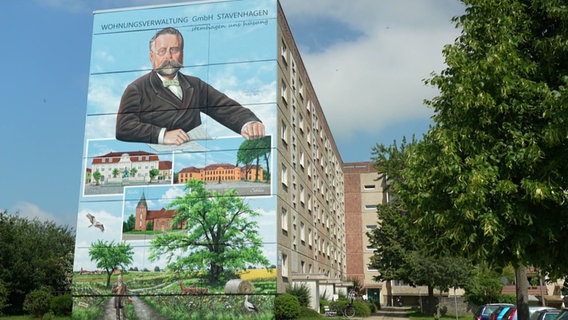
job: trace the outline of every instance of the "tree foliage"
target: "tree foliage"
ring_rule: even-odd
[[[107,280],[106,287],[109,288],[111,276],[115,269],[127,270],[127,268],[133,261],[134,250],[128,243],[116,243],[113,241],[108,242],[103,240],[99,240],[92,244],[89,250],[89,254],[91,261],[96,261],[96,267],[104,269],[107,274]]]
[[[129,215],[126,221],[123,221],[123,232],[127,232],[135,230],[135,217],[132,213],[131,215]]]
[[[422,285],[427,286],[430,300],[434,302],[433,295],[434,287],[446,292],[449,288],[462,287],[469,281],[473,267],[469,262],[462,258],[446,255],[443,250],[432,251],[427,247],[428,243],[422,239],[426,236],[419,233],[414,227],[406,208],[405,199],[398,196],[398,188],[405,183],[402,173],[408,157],[418,142],[414,139],[409,143],[404,139],[400,147],[395,142],[392,146],[377,145],[373,150],[375,163],[374,167],[379,171],[379,176],[386,178],[389,201],[377,206],[379,227],[367,233],[371,246],[375,249],[370,265],[379,272],[374,280],[378,281],[401,280],[412,285]],[[387,287],[388,304],[392,296],[389,284]],[[433,312],[435,309],[422,311]],[[435,303],[429,305],[435,307]]]
[[[158,235],[152,242],[152,253],[150,258],[154,260],[164,255],[168,260],[169,268],[180,271],[187,270],[208,270],[209,279],[213,282],[217,282],[225,271],[245,270],[248,265],[260,265],[268,267],[269,262],[262,252],[262,240],[258,233],[259,226],[256,219],[261,213],[255,212],[233,189],[221,194],[206,190],[204,182],[191,179],[185,185],[186,194],[173,200],[168,206],[176,211],[171,225],[184,225],[184,233],[174,232]]]
[[[52,293],[50,288],[43,288],[38,289],[34,290],[27,294],[24,301],[23,310],[37,317],[43,316],[50,308],[51,303],[53,298]]]
[[[373,149],[374,168],[379,172],[379,179],[386,178],[386,190],[389,195],[389,201],[377,206],[379,227],[367,233],[371,245],[375,251],[371,259],[371,266],[379,271],[375,281],[402,280],[409,280],[404,272],[405,256],[416,248],[413,241],[408,218],[404,204],[396,194],[397,183],[401,182],[401,172],[404,167],[405,155],[410,146],[417,142],[413,140],[409,145],[404,139],[400,147],[394,142],[392,146],[376,145]]]
[[[447,68],[426,82],[440,89],[440,95],[426,102],[434,111],[434,125],[413,151],[403,172],[404,182],[398,193],[404,199],[415,226],[426,236],[430,248],[443,248],[449,252],[463,254],[472,260],[487,262],[499,267],[511,264],[517,269],[518,318],[523,320],[528,318],[528,299],[525,266],[533,266],[545,271],[554,278],[568,274],[568,124],[568,9],[564,1],[554,0],[461,0],[466,6],[466,14],[453,20],[463,31],[453,44],[443,49]]]
[[[70,292],[75,234],[66,226],[58,226],[53,222],[24,218],[18,215],[12,215],[6,211],[0,211],[0,241],[2,248],[0,252],[0,299],[0,307],[6,307],[5,314],[21,313],[25,297],[28,293],[41,287],[48,287],[54,292]],[[10,292],[6,299],[2,297],[4,292]]]
[[[237,154],[237,166],[240,162],[245,165],[247,172],[248,177],[248,171],[253,164],[258,168],[262,159],[266,169],[265,171],[268,176],[270,171],[269,162],[269,158],[271,150],[271,136],[266,136],[259,139],[249,140],[245,140],[239,147]],[[258,170],[256,171],[257,175],[255,180],[259,180],[258,175]]]
[[[446,46],[443,51],[448,68],[427,82],[440,90],[440,95],[427,102],[435,112],[433,126],[412,153],[403,174],[405,183],[401,191],[416,227],[426,234],[431,248],[444,248],[451,252],[463,254],[477,261],[487,261],[501,267],[510,263],[515,266],[532,265],[557,275],[567,274],[568,256],[568,151],[568,97],[566,87],[568,79],[568,10],[563,1],[525,0],[498,1],[484,0],[463,0],[467,6],[466,14],[454,20],[463,32],[453,45]]]
[[[475,305],[481,305],[489,303],[493,303],[502,302],[502,294],[501,294],[504,284],[500,280],[500,274],[490,269],[484,264],[480,264],[475,268],[472,279],[465,287],[465,292],[464,296],[467,301]]]

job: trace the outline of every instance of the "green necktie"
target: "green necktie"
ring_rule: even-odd
[[[164,87],[177,86],[179,86],[179,81],[177,79],[174,79],[170,80],[163,80],[163,83]]]

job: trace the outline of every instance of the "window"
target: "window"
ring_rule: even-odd
[[[364,185],[364,190],[368,191],[370,190],[374,190],[376,189],[375,185]]]
[[[283,79],[281,82],[281,96],[286,106],[288,105],[288,89],[286,84]]]
[[[281,138],[286,147],[287,147],[288,143],[288,128],[285,122],[283,120],[281,123]]]
[[[288,230],[288,214],[286,209],[284,208],[282,208],[281,211],[281,227],[283,231],[287,232]]]
[[[287,67],[288,63],[288,52],[286,44],[284,41],[285,40],[282,40],[281,45],[281,53],[282,61],[283,61],[285,66]]]
[[[282,163],[281,172],[281,181],[283,186],[288,187],[288,172],[287,167],[283,164]]]
[[[366,204],[365,206],[365,210],[368,211],[376,210],[377,209],[377,205],[375,204]]]
[[[303,245],[304,244],[305,246],[305,226],[303,222],[301,222],[300,225],[300,239]]]
[[[288,277],[288,258],[286,254],[282,254],[282,277]]]

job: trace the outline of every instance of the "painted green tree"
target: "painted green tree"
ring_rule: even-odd
[[[225,272],[231,272],[245,269],[251,265],[268,267],[269,261],[262,253],[262,240],[258,233],[259,227],[256,219],[261,214],[251,209],[234,189],[227,191],[222,194],[205,189],[204,182],[192,179],[185,184],[185,194],[176,198],[167,207],[176,211],[171,225],[184,225],[183,232],[171,232],[158,235],[152,242],[150,259],[154,261],[164,256],[168,261],[168,268],[178,271],[191,270],[206,271],[210,282],[217,283],[222,280]]]
[[[239,147],[237,154],[237,166],[240,164],[244,164],[246,168],[247,172],[246,176],[248,176],[250,166],[254,164],[257,168],[261,166],[260,162],[262,160],[266,169],[265,172],[265,176],[269,176],[270,172],[269,159],[271,151],[271,136],[266,136],[260,139],[250,140],[245,140]],[[255,182],[259,180],[258,175],[258,171],[257,169],[256,174]]]
[[[160,173],[160,171],[158,169],[154,168],[149,171],[150,179],[150,181],[152,181],[156,179],[156,177],[158,177]]]
[[[131,215],[129,215],[126,221],[123,221],[123,232],[127,232],[135,230],[135,217],[132,213]]]
[[[110,287],[110,281],[113,271],[116,269],[126,270],[129,265],[132,264],[134,252],[132,247],[128,244],[123,242],[117,243],[113,241],[108,242],[103,240],[99,240],[92,244],[89,250],[89,254],[91,261],[96,261],[97,268],[104,269],[107,275],[106,288]]]
[[[443,49],[447,68],[426,82],[440,89],[439,95],[426,103],[434,109],[434,125],[411,154],[403,173],[404,187],[399,189],[416,226],[427,238],[431,247],[462,254],[473,260],[486,262],[499,266],[513,265],[517,270],[517,294],[518,316],[520,320],[528,320],[528,304],[526,266],[534,266],[554,277],[568,274],[568,160],[568,11],[565,1],[551,0],[518,0],[504,1],[482,0],[463,0],[467,10],[464,15],[454,20],[463,31],[453,44]]]
[[[97,169],[93,174],[94,175],[92,175],[96,182],[96,185],[99,185],[100,184],[100,180],[102,175]]]

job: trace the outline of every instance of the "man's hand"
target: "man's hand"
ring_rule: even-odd
[[[244,138],[248,140],[252,140],[261,138],[265,136],[265,127],[263,123],[259,122],[252,122],[245,124],[241,130],[241,134]]]
[[[169,145],[180,145],[189,141],[190,139],[189,135],[183,130],[181,129],[174,129],[176,130],[166,131],[164,135],[164,144]]]

